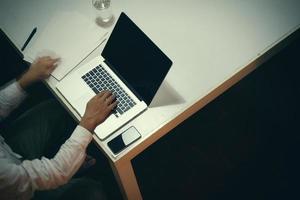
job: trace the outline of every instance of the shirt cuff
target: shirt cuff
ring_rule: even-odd
[[[71,134],[71,139],[72,139],[83,145],[85,147],[87,147],[89,143],[90,143],[93,138],[92,134],[86,129],[83,127],[79,125],[77,125],[77,126],[73,132],[72,136]]]
[[[12,87],[15,87],[15,90],[17,95],[21,97],[19,98],[25,98],[27,95],[26,91],[21,87],[18,81],[15,81],[12,85]]]

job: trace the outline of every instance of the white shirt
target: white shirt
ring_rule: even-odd
[[[35,190],[42,190],[53,189],[68,182],[82,164],[86,155],[86,149],[92,138],[92,134],[87,130],[81,126],[77,126],[70,137],[61,147],[57,154],[51,159],[43,157],[40,159],[28,160],[20,161],[21,156],[13,152],[9,146],[4,141],[3,137],[0,134],[0,199],[28,199],[32,198]],[[26,94],[19,85],[18,82],[15,81],[0,91],[0,120],[4,118],[14,109],[15,109],[26,96]]]

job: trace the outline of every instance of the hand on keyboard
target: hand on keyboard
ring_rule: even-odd
[[[125,91],[111,76],[101,65],[99,65],[94,68],[84,75],[82,78],[91,89],[97,94],[102,91],[108,90],[115,94],[116,97],[119,103],[118,104],[114,111],[115,115],[117,112],[120,116],[131,108],[136,104],[133,100]]]
[[[103,91],[93,97],[87,104],[85,112],[81,120],[80,125],[85,128],[91,132],[93,132],[96,127],[100,124],[105,121],[105,120],[117,105],[116,99],[112,92],[108,91]]]

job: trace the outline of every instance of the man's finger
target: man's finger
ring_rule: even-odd
[[[114,101],[116,97],[112,94],[112,95],[107,98],[106,97],[105,103],[106,101],[107,105],[109,105]]]
[[[42,61],[51,61],[52,60],[50,56],[43,56],[45,57],[40,57],[39,60]]]
[[[54,58],[56,59],[53,59],[50,61],[54,64],[58,64],[59,63],[61,59],[59,58]]]
[[[49,67],[47,71],[49,75],[55,70],[56,66],[52,66],[50,69]]]
[[[108,109],[112,110],[117,106],[118,102],[116,101],[115,101],[109,105],[108,108]]]
[[[106,100],[106,99],[112,95],[112,92],[108,91],[104,91],[104,93],[102,97],[102,99]]]
[[[54,69],[58,66],[56,65],[49,65],[47,68],[47,70],[51,72],[55,70]]]
[[[104,95],[105,91],[102,91],[96,95],[99,99],[100,98]]]

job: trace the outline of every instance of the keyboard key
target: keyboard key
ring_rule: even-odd
[[[123,111],[124,111],[124,113],[130,109],[130,107],[126,107]]]
[[[92,88],[93,91],[97,94],[98,94],[98,92],[97,88]]]
[[[117,106],[116,110],[118,113],[123,114],[123,111],[118,107]]]

